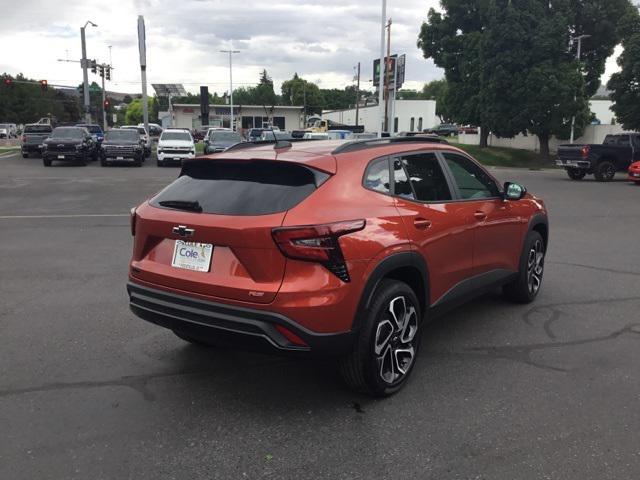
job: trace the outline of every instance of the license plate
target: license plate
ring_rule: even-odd
[[[180,240],[176,240],[175,243],[172,264],[173,267],[202,272],[209,272],[213,249],[213,245],[209,244],[193,242],[187,242]]]
[[[124,157],[120,156],[115,158],[117,159],[115,160],[124,160]]]
[[[66,157],[63,155],[58,155],[57,158],[59,159],[63,159]]]

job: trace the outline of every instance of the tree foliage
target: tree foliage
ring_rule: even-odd
[[[614,102],[613,110],[624,129],[640,131],[640,14],[634,9],[628,9],[621,25],[622,42],[624,50],[618,61],[621,71],[612,75],[607,87],[612,91],[611,98]]]

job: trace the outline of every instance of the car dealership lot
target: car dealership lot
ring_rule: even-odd
[[[125,282],[131,245],[128,210],[177,176],[178,169],[158,169],[150,158],[142,167],[57,166],[45,169],[40,158],[0,157],[0,333],[0,478],[133,478],[507,478],[637,478],[640,474],[640,262],[640,188],[622,181],[605,184],[593,181],[571,182],[562,171],[495,170],[498,179],[518,181],[544,198],[550,211],[551,241],[543,288],[536,303],[526,306],[507,304],[499,294],[488,295],[431,323],[425,330],[419,362],[407,387],[395,396],[381,401],[354,394],[340,384],[328,361],[311,362],[190,346],[167,331],[134,317],[128,310]]]

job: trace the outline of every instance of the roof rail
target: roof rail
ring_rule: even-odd
[[[435,143],[446,144],[450,143],[436,135],[424,134],[426,135],[418,135],[410,137],[395,137],[371,139],[350,141],[341,145],[332,151],[332,154],[346,153],[359,150],[378,147],[392,144],[413,143]]]

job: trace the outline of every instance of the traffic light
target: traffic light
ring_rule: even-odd
[[[105,99],[103,103],[104,110],[107,111],[108,111],[110,106],[110,102],[109,99]]]
[[[96,74],[97,70],[97,64],[96,60],[91,60],[90,64],[91,66],[91,72],[94,74]]]
[[[102,77],[104,77],[104,65],[98,65],[98,74]]]
[[[106,67],[105,77],[107,81],[110,81],[111,77],[111,67],[109,66]]]
[[[3,84],[7,87],[11,87],[13,84],[13,80],[9,77],[5,77],[3,80]]]
[[[46,80],[40,80],[39,82],[41,90],[43,91],[47,91],[48,87],[48,81]]]

